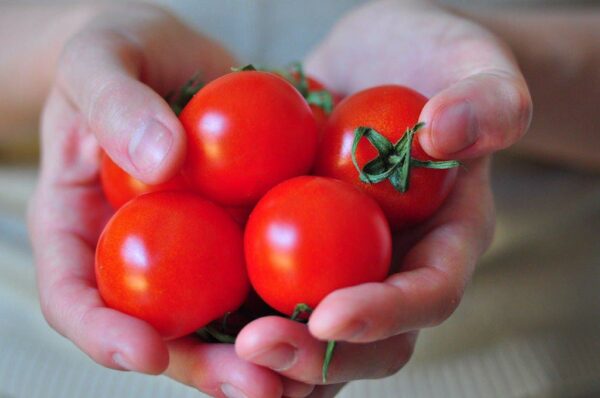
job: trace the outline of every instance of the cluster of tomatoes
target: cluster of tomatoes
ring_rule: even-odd
[[[392,233],[426,220],[436,211],[448,194],[456,176],[456,162],[432,160],[420,147],[416,134],[421,125],[416,122],[427,98],[406,87],[387,85],[361,91],[340,101],[315,80],[305,76],[300,67],[278,72],[260,71],[249,68],[238,69],[205,85],[183,106],[179,117],[187,135],[187,157],[180,174],[165,184],[150,186],[132,178],[104,155],[101,176],[107,200],[118,209],[103,231],[96,251],[96,273],[99,290],[107,305],[151,323],[167,340],[187,335],[241,307],[252,287],[269,306],[281,313],[291,315],[299,303],[313,309],[328,293],[343,287],[383,280],[389,272],[392,252]]]

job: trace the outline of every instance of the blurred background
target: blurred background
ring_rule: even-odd
[[[398,375],[382,380],[353,382],[342,391],[341,397],[600,397],[600,175],[526,160],[506,152],[495,157],[492,183],[496,196],[498,221],[496,237],[492,247],[482,260],[462,303],[454,315],[442,326],[424,331],[421,335],[412,361]],[[164,378],[107,370],[96,364],[48,326],[41,315],[37,299],[32,255],[27,235],[26,206],[36,184],[38,146],[34,137],[4,137],[0,142],[0,398],[70,397],[197,397],[200,393]],[[196,0],[157,0],[190,23],[222,41],[234,51],[243,62],[282,65],[301,58],[322,38],[342,13],[365,0],[340,1]],[[538,6],[559,1],[520,1],[521,6]],[[456,0],[446,3],[466,7],[478,2]]]

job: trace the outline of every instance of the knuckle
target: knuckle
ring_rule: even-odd
[[[57,71],[59,79],[61,83],[69,82],[72,76],[76,74],[79,65],[84,64],[89,60],[94,61],[98,61],[98,57],[90,58],[90,55],[98,54],[98,50],[104,48],[111,38],[107,36],[108,31],[105,29],[101,29],[89,27],[85,27],[71,36],[63,46],[58,59],[57,66]]]
[[[47,299],[41,298],[40,301],[40,307],[42,314],[44,317],[47,323],[54,329],[56,329],[54,320],[52,307]]]
[[[124,87],[121,81],[115,78],[104,78],[100,79],[97,79],[91,87],[88,100],[86,115],[87,122],[91,125],[96,125],[101,123],[101,120],[109,115],[113,115],[119,109],[115,106],[121,102],[117,100],[123,96]]]
[[[40,303],[41,311],[47,323],[56,331],[62,335],[65,336],[62,326],[61,318],[63,320],[65,316],[64,311],[61,310],[59,305],[56,305],[56,294],[50,293],[41,298]]]
[[[436,323],[440,324],[449,318],[454,312],[457,308],[459,303],[462,296],[462,292],[459,292],[458,289],[450,289],[446,295],[440,306],[437,316]]]
[[[438,270],[436,273],[438,276],[438,286],[441,291],[441,295],[437,305],[433,319],[433,325],[439,325],[450,317],[458,307],[464,292],[464,288],[462,283],[456,283],[452,277],[446,272]]]
[[[483,216],[484,218],[482,236],[482,250],[480,254],[481,255],[492,245],[493,239],[495,235],[496,227],[496,217],[495,208],[492,202],[486,209]]]
[[[505,137],[504,147],[507,147],[517,142],[526,132],[531,122],[533,108],[531,96],[527,85],[523,79],[518,77],[506,77],[507,81],[502,82],[504,87],[503,91],[506,97],[509,125],[507,125],[509,133]]]
[[[518,124],[517,129],[517,140],[521,138],[527,131],[531,123],[533,112],[533,105],[530,92],[528,88],[524,82],[517,96],[517,102],[516,107]]]

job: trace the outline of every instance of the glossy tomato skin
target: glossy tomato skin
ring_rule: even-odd
[[[172,339],[189,334],[208,323],[239,307],[243,302],[249,289],[243,254],[243,237],[241,229],[223,209],[193,194],[184,192],[162,191],[139,196],[120,208],[106,226],[100,237],[96,252],[96,275],[99,291],[107,306],[146,321],[155,327],[165,339]]]
[[[351,150],[355,129],[360,126],[372,127],[394,144],[404,135],[407,128],[411,128],[417,123],[421,111],[427,101],[426,97],[406,87],[394,85],[388,85],[367,89],[345,98],[337,107],[329,118],[319,150],[315,167],[315,174],[337,178],[355,185],[375,199],[385,212],[391,227],[395,231],[420,223],[432,216],[444,201],[452,189],[457,173],[457,168],[439,170],[411,167],[408,192],[403,193],[397,192],[388,180],[375,184],[368,184],[360,181],[358,172],[352,163]],[[369,161],[377,157],[377,151],[364,137],[357,147],[357,161],[361,168]],[[412,147],[412,157],[421,160],[435,160],[426,154],[419,144],[417,131]]]
[[[114,209],[118,209],[130,200],[138,196],[146,193],[169,190],[187,190],[188,186],[182,175],[178,174],[170,180],[161,184],[150,185],[143,182],[130,175],[111,160],[111,159],[106,153],[102,153],[100,175],[103,190],[108,201]]]
[[[313,308],[328,294],[334,290],[363,283],[383,280],[389,272],[391,253],[391,235],[388,224],[382,211],[373,199],[349,184],[333,179],[310,176],[302,176],[283,182],[267,193],[259,202],[251,214],[245,232],[245,250],[248,273],[253,287],[265,302],[280,312],[290,315],[297,304],[304,303]]]
[[[208,84],[196,94],[180,114],[180,119],[186,131],[188,142],[188,151],[183,173],[194,188],[210,199],[227,206],[250,206],[256,203],[265,192],[278,183],[292,177],[305,174],[311,169],[316,152],[317,140],[317,127],[312,111],[304,99],[292,85],[274,73],[254,71],[228,73]]]

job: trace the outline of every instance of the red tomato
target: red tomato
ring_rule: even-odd
[[[359,174],[352,162],[352,147],[355,129],[360,126],[373,128],[394,144],[402,137],[407,129],[413,127],[418,121],[419,115],[427,100],[424,96],[408,88],[394,85],[388,85],[368,89],[357,93],[343,100],[330,116],[318,154],[315,169],[316,174],[340,179],[353,184],[366,192],[378,202],[387,216],[392,230],[397,231],[406,226],[414,225],[427,219],[439,208],[451,190],[457,174],[457,169],[435,169],[412,167],[410,171],[408,190],[404,193],[397,191],[388,180],[375,184],[364,183],[359,178]],[[376,158],[379,152],[364,138],[358,145],[356,155],[357,161],[361,169],[367,162]],[[421,161],[434,160],[425,153],[419,144],[417,132],[411,148],[412,157]]]
[[[117,211],[100,236],[96,252],[96,275],[100,294],[108,306],[148,322],[153,325],[167,340],[186,335],[240,306],[248,293],[249,285],[245,270],[243,248],[243,237],[241,229],[224,210],[191,193],[164,191],[143,195],[132,200]]]
[[[279,311],[291,315],[296,304],[303,303],[313,308],[328,294],[334,290],[363,283],[383,280],[389,272],[391,253],[391,234],[383,212],[373,199],[354,187],[341,181],[322,177],[304,176],[285,181],[269,191],[259,202],[251,214],[245,232],[245,250],[248,273],[252,285],[260,296],[271,306]]]
[[[208,84],[196,94],[180,114],[180,119],[186,131],[188,140],[188,153],[183,172],[194,188],[211,199],[228,206],[251,206],[274,185],[289,178],[307,173],[312,166],[316,152],[317,138],[317,126],[309,106],[304,99],[292,85],[276,74],[256,71],[243,71],[228,74],[217,79]]]
[[[116,210],[133,198],[145,193],[168,190],[187,190],[187,184],[184,178],[179,174],[170,180],[164,183],[155,185],[148,185],[130,175],[113,162],[109,156],[103,153],[101,163],[100,176],[103,190],[108,201]]]

